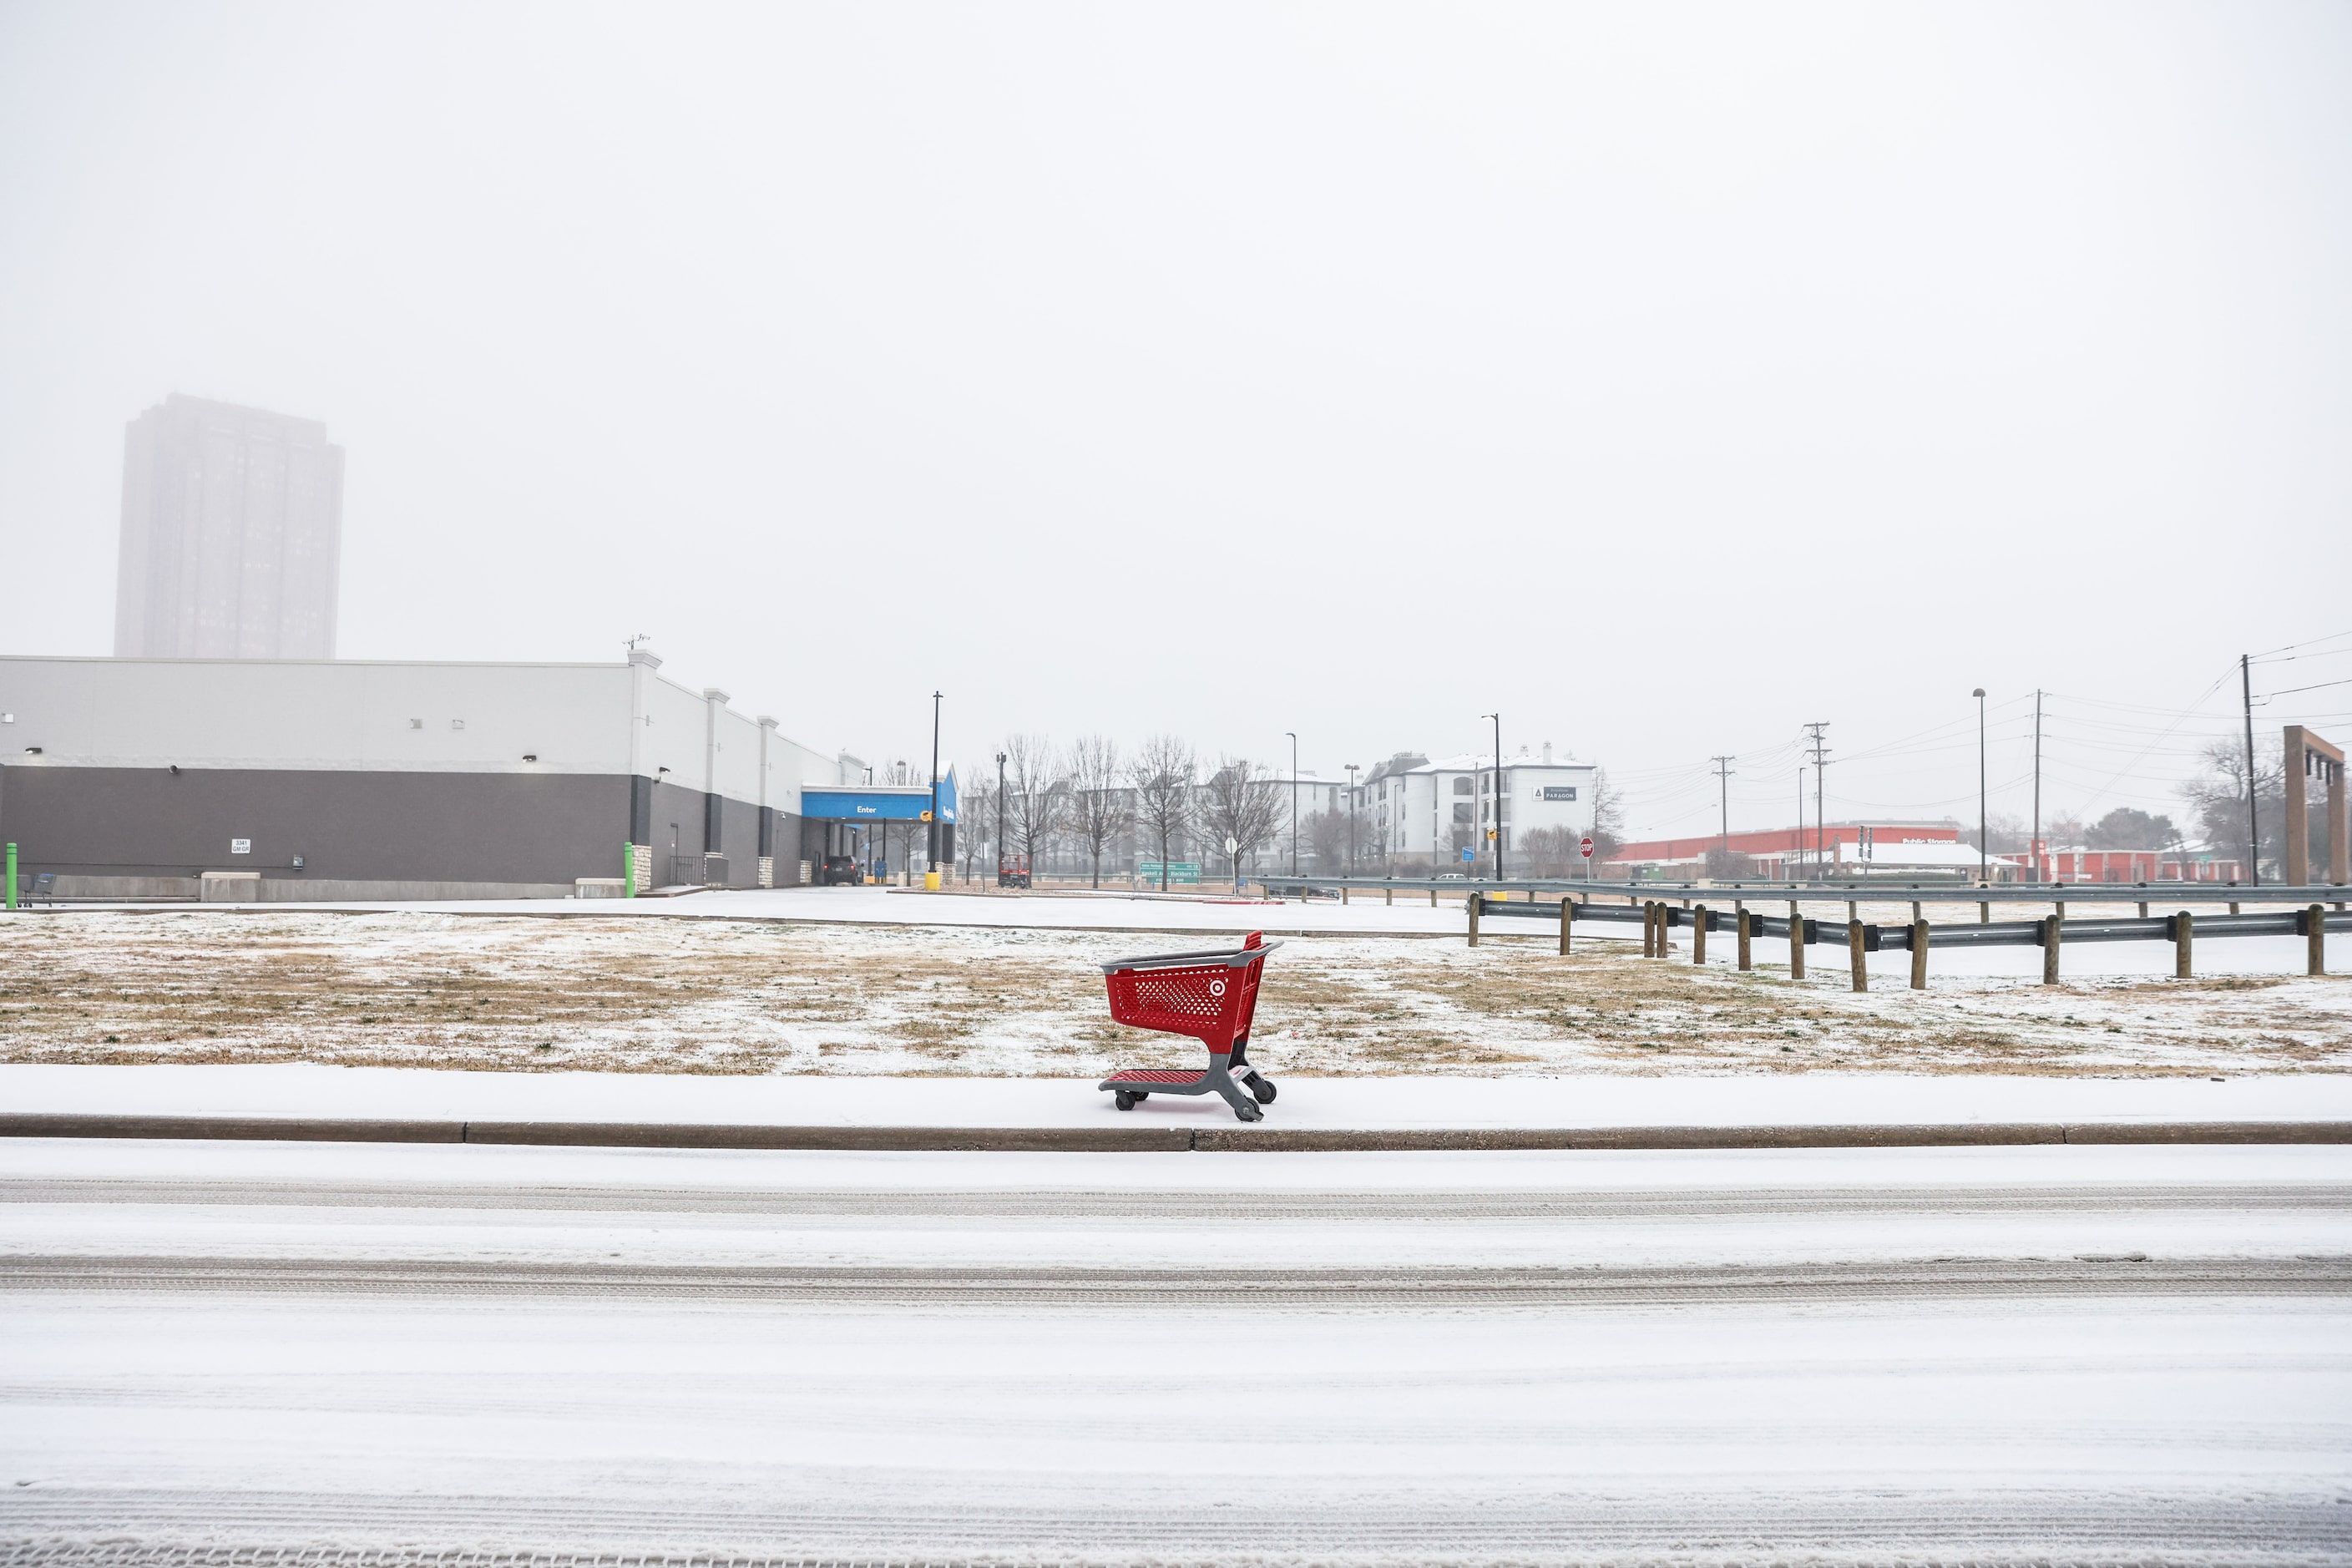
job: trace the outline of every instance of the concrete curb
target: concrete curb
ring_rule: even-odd
[[[0,1112],[0,1137],[328,1142],[791,1151],[1146,1152],[1152,1152],[1673,1151],[2095,1144],[2352,1144],[2352,1121],[2011,1123],[1534,1129],[1320,1130],[1230,1127],[989,1128],[428,1121]]]

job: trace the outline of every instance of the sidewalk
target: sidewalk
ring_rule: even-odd
[[[1089,1080],[464,1072],[297,1065],[105,1067],[0,1065],[0,1135],[266,1138],[761,1148],[1063,1149],[1678,1148],[2096,1142],[2352,1142],[2352,1075],[2101,1079],[1814,1073],[1724,1078],[1285,1079],[1264,1123],[1243,1125],[1214,1098],[1155,1098],[1123,1114]]]

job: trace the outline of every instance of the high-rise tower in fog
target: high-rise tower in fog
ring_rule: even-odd
[[[114,652],[118,657],[332,658],[336,641],[343,451],[328,442],[322,423],[173,394],[131,423],[127,432]]]

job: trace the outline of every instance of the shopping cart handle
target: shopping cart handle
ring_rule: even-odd
[[[1196,967],[1207,963],[1222,963],[1230,967],[1243,967],[1260,960],[1276,948],[1283,944],[1281,939],[1263,940],[1259,946],[1228,950],[1211,950],[1168,954],[1136,956],[1103,963],[1100,967],[1107,975],[1124,971],[1136,971],[1176,967]]]

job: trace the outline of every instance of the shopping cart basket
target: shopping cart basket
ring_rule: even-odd
[[[1136,1027],[1191,1036],[1201,1040],[1210,1053],[1207,1070],[1138,1069],[1115,1073],[1097,1087],[1114,1093],[1117,1109],[1127,1110],[1153,1093],[1222,1096],[1243,1121],[1261,1120],[1261,1106],[1276,1100],[1276,1085],[1247,1063],[1246,1049],[1264,961],[1279,942],[1268,942],[1254,931],[1240,948],[1120,959],[1103,964],[1113,1021]]]

